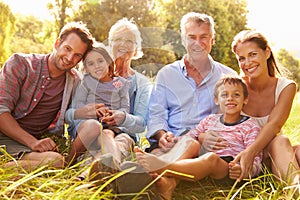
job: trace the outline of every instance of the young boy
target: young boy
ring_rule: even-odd
[[[167,169],[178,172],[193,175],[195,180],[199,180],[208,176],[215,179],[222,179],[228,175],[232,179],[238,179],[241,173],[240,164],[231,162],[236,155],[247,148],[251,144],[253,143],[260,130],[258,124],[250,117],[241,115],[241,110],[248,100],[248,92],[245,83],[239,77],[224,77],[216,83],[214,98],[216,103],[220,108],[221,114],[213,114],[206,117],[193,129],[188,132],[187,135],[181,137],[172,149],[167,153],[161,156],[146,153],[135,147],[136,156],[138,161],[146,170],[151,172],[162,173]],[[193,158],[197,147],[193,148],[189,147],[191,137],[198,140],[203,150],[198,158]],[[256,176],[260,171],[260,166],[262,155],[261,153],[255,157],[252,170],[250,176]],[[169,189],[166,182],[165,188],[160,184],[161,189],[159,189],[162,195],[169,198],[172,193]],[[187,179],[183,176],[180,176],[166,172],[166,176]],[[168,194],[164,194],[164,191],[168,191]],[[214,139],[208,139],[209,137]],[[176,188],[174,187],[172,191]]]

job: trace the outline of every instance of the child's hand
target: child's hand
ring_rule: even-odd
[[[111,112],[109,108],[107,107],[102,107],[97,109],[97,114],[100,120],[104,120],[102,119],[111,115]]]
[[[110,110],[108,115],[103,118],[102,117],[102,122],[104,122],[109,125],[112,126],[119,126],[125,119],[125,112],[118,110]]]
[[[240,177],[242,170],[241,171],[241,166],[237,163],[231,161],[229,164],[229,178],[232,179],[236,180],[237,179]]]

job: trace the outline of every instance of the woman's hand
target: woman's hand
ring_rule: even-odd
[[[110,110],[109,113],[109,115],[107,115],[101,118],[101,121],[106,123],[108,125],[113,126],[117,126],[124,122],[126,116],[124,112],[123,111],[115,110]]]
[[[235,163],[239,163],[241,167],[241,173],[238,179],[238,181],[240,181],[247,177],[249,177],[250,172],[251,173],[255,156],[255,153],[248,148],[247,149],[239,153],[232,162]]]
[[[96,108],[96,113],[98,118],[102,121],[102,119],[104,119],[106,117],[110,116],[112,114],[109,108],[107,107],[101,107],[97,109]]]
[[[204,149],[209,152],[214,152],[214,151],[222,149],[228,147],[228,142],[224,139],[217,133],[213,131],[207,131],[209,132],[199,134],[198,139]]]

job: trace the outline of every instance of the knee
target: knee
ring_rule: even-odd
[[[65,160],[64,156],[63,156],[60,154],[56,152],[45,152],[46,156],[46,159],[43,161],[47,163],[45,164],[50,164],[52,166],[56,168],[63,168],[65,164]]]
[[[273,156],[282,154],[280,153],[282,152],[289,152],[293,151],[291,143],[288,137],[282,135],[278,135],[270,142],[266,149],[269,155],[273,157]]]
[[[87,120],[82,123],[82,127],[83,126],[86,128],[92,129],[97,128],[101,129],[100,128],[100,124],[97,120],[93,119],[89,119]]]
[[[89,134],[93,132],[99,133],[101,124],[96,120],[94,119],[89,119],[85,121],[80,125],[80,126],[78,130],[78,134],[83,133],[81,132],[85,132]]]
[[[300,155],[300,145],[296,145],[298,146],[295,146],[295,153],[298,155]]]
[[[192,149],[194,157],[198,157],[199,156],[200,148],[200,143],[196,140],[192,138],[191,139],[189,142],[189,148]]]
[[[123,145],[130,147],[128,148],[132,148],[135,144],[134,140],[127,134],[125,133],[120,133],[122,134],[118,134],[115,138],[115,142],[118,144],[125,144]]]
[[[276,136],[274,139],[273,139],[269,145],[269,147],[271,150],[278,149],[282,150],[284,148],[292,148],[291,143],[288,137],[281,135]]]
[[[197,157],[199,156],[200,148],[200,143],[198,141],[191,137],[184,137],[180,138],[178,143],[180,143],[179,145],[183,146],[188,150],[189,150],[190,153],[192,157]]]
[[[216,153],[212,152],[207,152],[209,153],[204,154],[204,158],[207,162],[207,163],[213,167],[217,166],[220,159],[220,158]]]
[[[109,137],[114,138],[115,135],[113,131],[109,129],[105,129],[102,131],[103,135],[104,136],[105,136]]]

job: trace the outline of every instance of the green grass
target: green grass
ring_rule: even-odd
[[[104,184],[97,187],[91,187],[91,183],[86,181],[80,182],[74,180],[74,178],[87,168],[80,165],[80,163],[74,166],[65,168],[64,170],[52,169],[49,167],[42,167],[32,172],[27,172],[20,168],[3,168],[3,164],[7,162],[11,159],[7,154],[0,157],[0,199],[38,199],[36,200],[45,199],[55,199],[59,200],[78,199],[115,199],[119,197],[128,197],[125,199],[131,199],[135,197],[145,199],[145,195],[136,196],[135,194],[129,195],[115,195],[108,188],[106,183],[115,179],[118,174],[111,178]],[[283,182],[276,181],[272,174],[265,171],[263,175],[243,183],[235,184],[237,183],[227,181],[217,182],[207,178],[203,180],[195,182],[190,182],[182,181],[175,190],[173,199],[190,199],[194,200],[201,199],[266,199],[273,200],[282,199],[300,199],[295,193],[295,188],[290,188]],[[299,135],[300,129],[300,115],[297,114],[300,108],[300,94],[297,94],[289,119],[283,129],[283,131],[291,140],[293,144],[300,144],[300,139]],[[61,148],[65,148],[64,144],[61,144]]]

